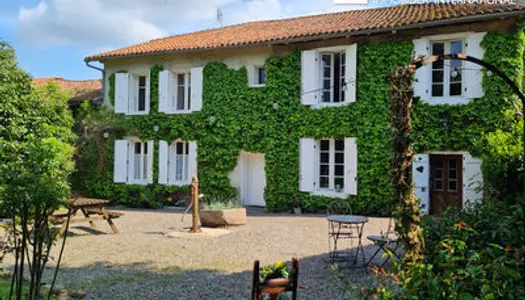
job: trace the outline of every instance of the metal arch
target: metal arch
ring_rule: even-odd
[[[423,57],[412,61],[410,65],[409,64],[409,69],[413,72],[424,65],[429,64],[433,62],[445,60],[450,60],[454,59],[468,61],[479,65],[484,67],[497,75],[505,81],[513,90],[518,96],[522,102],[523,106],[523,109],[525,109],[525,96],[516,84],[516,83],[509,78],[505,73],[495,66],[489,63],[474,57],[463,54],[447,54],[443,55],[438,55],[432,56],[425,58]]]

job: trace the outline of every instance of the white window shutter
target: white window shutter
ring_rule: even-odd
[[[168,184],[168,166],[169,148],[168,144],[166,141],[160,140],[159,143],[159,152],[158,179],[158,183],[161,184]]]
[[[128,108],[128,112],[137,112],[138,110],[138,83],[139,85],[138,77],[134,75],[128,75],[128,104],[127,102]]]
[[[203,101],[202,97],[203,87],[203,67],[191,68],[191,111],[200,111],[202,107],[202,103]]]
[[[426,100],[430,99],[431,77],[431,66],[429,63],[428,65],[424,65],[417,69],[415,73],[415,79],[413,88],[415,97],[421,97],[421,99]],[[422,56],[426,58],[430,56],[431,50],[430,40],[425,38],[413,40],[414,46],[414,59]]]
[[[146,76],[146,93],[145,98],[146,96],[145,103],[145,111],[148,112],[150,111],[151,98],[150,94],[151,88],[150,86],[151,82],[151,75],[150,77],[151,71],[149,71],[148,74],[148,76]],[[138,87],[138,84],[137,85]],[[138,104],[138,101],[137,102]]]
[[[193,175],[194,176],[198,176],[198,172],[197,152],[197,142],[195,141],[190,141],[189,144],[188,175],[188,183],[191,183]]]
[[[415,186],[414,191],[415,197],[421,200],[420,204],[421,206],[421,210],[428,213],[430,204],[429,201],[430,194],[429,187],[429,177],[430,171],[429,154],[425,153],[415,154],[412,164],[412,177]]]
[[[126,73],[115,73],[115,91],[114,100],[115,104],[114,109],[115,113],[121,113],[128,114],[129,90],[129,75]]]
[[[353,195],[357,195],[357,162],[358,164],[357,155],[357,151],[356,138],[345,138],[344,142],[345,152],[344,162],[345,162],[344,168],[345,170],[345,181],[344,190],[346,194]]]
[[[159,72],[158,77],[158,99],[159,103],[158,108],[159,108],[159,112],[167,112],[168,102],[169,93],[168,89],[169,85],[169,72],[168,70],[164,70]]]
[[[119,183],[127,183],[128,163],[128,152],[129,142],[126,140],[115,140],[114,147],[114,182]]]
[[[313,192],[315,188],[316,168],[316,142],[314,139],[304,138],[300,140],[300,177],[299,190],[303,192]]]
[[[302,51],[301,56],[301,103],[305,105],[314,105],[318,104],[318,98],[320,94],[319,87],[319,83],[318,78],[320,70],[318,66],[318,53],[312,49],[307,51]]]
[[[153,159],[154,145],[154,141],[148,141],[147,144],[147,182],[149,183],[153,183]]]
[[[480,188],[483,184],[483,178],[481,168],[481,159],[472,157],[470,154],[464,154],[463,157],[463,204],[469,204],[480,203],[483,197],[482,189]]]
[[[484,91],[482,87],[482,80],[483,76],[482,67],[477,64],[465,61],[464,62],[464,77],[463,75],[464,92],[465,98],[469,99],[480,98],[484,96]],[[466,38],[465,49],[465,54],[469,56],[477,58],[482,60],[484,56],[484,50],[480,45],[486,33],[482,32],[483,33],[469,33]]]
[[[351,103],[356,101],[356,89],[357,83],[356,85],[357,75],[357,44],[353,44],[348,46],[346,50],[345,57],[346,55],[345,76],[346,87],[345,92],[345,103]]]

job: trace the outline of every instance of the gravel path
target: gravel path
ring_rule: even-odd
[[[290,261],[292,257],[300,257],[299,299],[342,299],[342,287],[327,264],[327,222],[325,216],[319,215],[296,216],[287,214],[267,214],[250,210],[247,225],[239,227],[228,228],[229,233],[216,237],[206,237],[189,239],[169,237],[168,233],[190,226],[191,215],[186,215],[181,223],[182,212],[170,209],[160,210],[120,210],[126,215],[114,221],[121,233],[113,235],[107,223],[97,222],[97,230],[80,226],[73,227],[67,241],[61,268],[57,281],[58,286],[71,291],[84,290],[88,299],[249,299],[253,261],[259,259],[263,265],[279,260]],[[388,225],[388,218],[369,218],[369,222],[365,225],[364,236],[385,231]],[[357,283],[369,277],[363,269],[343,271],[351,281]],[[365,246],[365,253],[369,256],[375,248]],[[9,258],[3,264],[9,266]],[[369,244],[364,237],[364,245]],[[53,253],[58,254],[58,246]]]

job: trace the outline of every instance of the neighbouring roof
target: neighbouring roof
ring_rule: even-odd
[[[85,101],[99,102],[103,99],[102,90],[102,82],[100,79],[92,80],[67,80],[60,77],[51,77],[47,78],[34,78],[33,83],[38,86],[44,86],[52,82],[61,88],[67,90],[71,93],[71,97],[69,100],[70,103],[77,103]]]
[[[334,37],[342,35],[354,35],[402,29],[412,25],[423,26],[433,26],[443,22],[456,23],[472,21],[473,17],[478,17],[486,19],[497,18],[506,15],[518,15],[525,14],[525,4],[457,4],[447,3],[445,4],[410,4],[381,8],[349,11],[276,20],[251,22],[168,37],[154,40],[86,57],[86,61],[102,60],[110,58],[167,53],[172,52],[211,49],[271,43],[276,44],[301,40],[311,40],[321,37]]]

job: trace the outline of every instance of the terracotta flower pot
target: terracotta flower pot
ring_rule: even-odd
[[[274,279],[271,279],[267,281],[266,282],[267,288],[263,288],[261,291],[262,293],[273,294],[277,294],[285,291],[286,287],[285,286],[290,283],[290,280],[283,278],[278,278]]]

